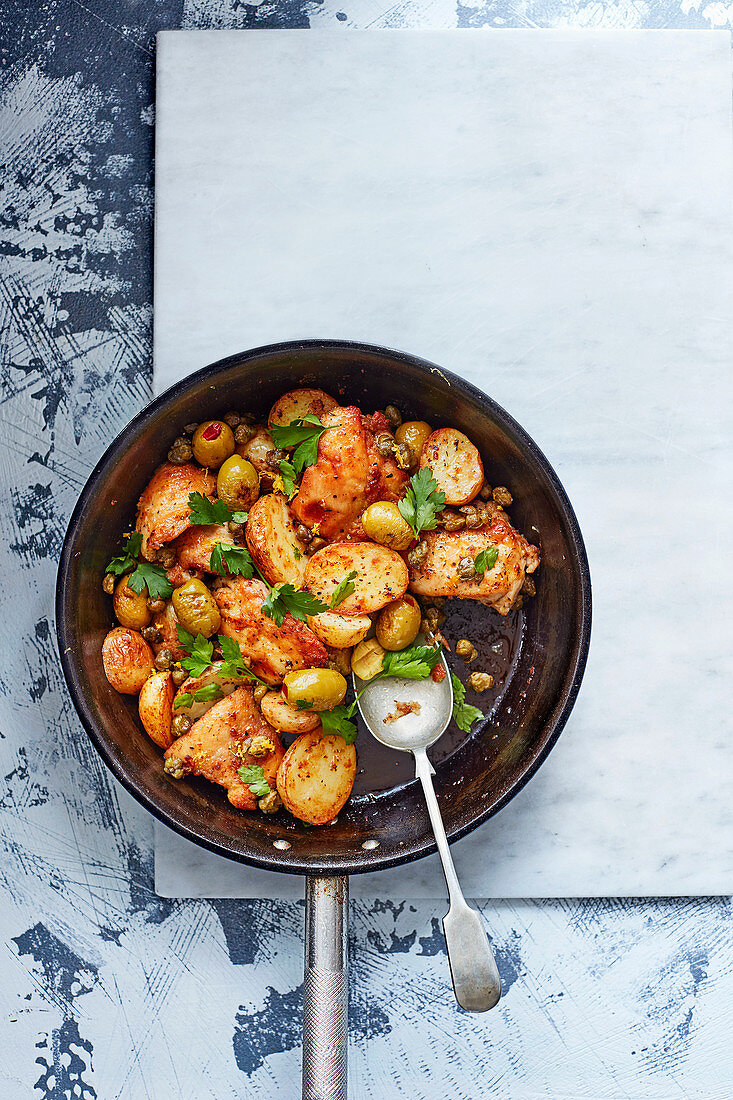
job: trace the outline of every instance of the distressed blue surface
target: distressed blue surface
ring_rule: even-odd
[[[105,447],[150,394],[151,251],[154,33],[169,27],[446,26],[471,27],[727,27],[731,9],[718,3],[430,2],[362,0],[350,5],[286,0],[254,6],[235,0],[37,0],[0,0],[0,164],[0,331],[2,510],[0,593],[4,610],[4,674],[0,679],[0,816],[3,850],[0,1095],[10,1098],[207,1098],[296,1096],[298,1091],[302,964],[302,904],[282,902],[166,902],[152,892],[151,820],[110,778],[78,725],[61,680],[51,624],[55,565],[68,516],[88,472]],[[353,1096],[362,1097],[662,1097],[728,1098],[733,1094],[733,1060],[729,1043],[733,981],[730,900],[503,902],[486,906],[506,996],[489,1017],[470,1017],[452,1005],[442,937],[434,906],[395,899],[352,907],[351,1066]]]

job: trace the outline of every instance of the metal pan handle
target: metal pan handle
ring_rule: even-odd
[[[347,1100],[348,984],[348,880],[346,876],[324,877],[309,876],[306,880],[302,1092],[303,1100]]]

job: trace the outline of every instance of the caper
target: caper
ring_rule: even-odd
[[[151,625],[148,625],[141,630],[141,633],[146,642],[154,644],[160,641],[162,637],[160,630],[156,627]]]
[[[255,686],[253,694],[255,702],[259,705],[264,697],[268,692],[270,690],[268,686],[264,684],[259,684]]]
[[[186,715],[180,714],[174,717],[172,721],[172,731],[175,736],[178,737],[188,732],[192,725],[192,721],[190,717]]]
[[[182,779],[186,773],[184,769],[183,761],[173,755],[164,761],[164,772],[171,777],[175,779]]]
[[[122,626],[130,629],[139,631],[148,625],[151,618],[151,614],[147,606],[147,590],[137,593],[128,586],[128,576],[123,576],[117,584],[114,591],[113,602],[115,615]]]
[[[400,444],[395,444],[392,449],[392,455],[399,468],[405,470],[409,470],[413,464],[412,454],[409,448],[405,443]]]
[[[421,615],[419,606],[414,598],[410,596],[405,596],[387,605],[381,612],[377,620],[376,633],[377,639],[384,650],[391,651],[403,650],[414,641],[420,629]]]
[[[172,567],[176,560],[176,556],[175,551],[168,547],[164,547],[156,553],[156,561],[166,569]]]
[[[169,451],[167,456],[168,462],[174,465],[183,465],[190,461],[193,456],[193,451],[188,441],[176,441]]]
[[[172,669],[172,679],[175,686],[179,687],[188,679],[189,673],[179,665],[174,665]]]
[[[314,554],[319,550],[326,546],[327,544],[326,540],[318,536],[312,538],[307,547],[308,556]]]
[[[310,542],[313,537],[313,533],[309,528],[302,524],[298,524],[296,527],[296,535],[299,540],[304,543]]]
[[[479,492],[481,499],[485,501],[489,500],[492,496],[493,491],[491,486],[485,480]]]
[[[245,444],[254,437],[256,433],[254,427],[249,424],[241,421],[236,428],[234,433],[236,444]]]
[[[185,425],[183,431],[187,436],[192,436],[198,426],[197,422],[193,422]]]
[[[513,498],[507,487],[500,486],[493,489],[493,500],[503,508],[509,507],[513,502]]]
[[[483,525],[483,516],[480,515],[475,505],[464,505],[458,511],[465,516],[465,525],[467,529],[477,529]]]
[[[232,535],[237,536],[241,535],[244,528],[244,524],[231,521],[227,522],[227,528]]]
[[[166,601],[160,598],[148,598],[147,603],[148,610],[153,614],[157,614],[164,611],[166,606]]]
[[[453,532],[464,529],[466,525],[466,517],[457,512],[446,509],[438,516],[438,521],[443,528],[449,532]]]
[[[536,596],[536,587],[534,579],[530,575],[525,575],[521,589],[521,593],[530,596]]]
[[[200,633],[207,638],[218,630],[221,623],[221,617],[216,602],[207,587],[201,580],[191,579],[175,590],[172,595],[173,606],[177,617],[184,629],[195,635]]]
[[[379,454],[384,457],[390,456],[395,443],[394,437],[391,433],[384,431],[377,434],[375,438],[375,446]]]
[[[216,469],[229,457],[235,452],[235,437],[230,427],[222,421],[216,420],[203,422],[195,431],[192,442],[193,448],[193,455],[200,464],[205,467]]]
[[[408,554],[408,563],[411,568],[418,569],[426,559],[428,552],[428,546],[427,542],[423,540],[418,543]]]
[[[175,660],[172,651],[168,648],[162,648],[157,654],[154,661],[155,668],[159,671],[168,671]]]
[[[351,657],[351,648],[333,648],[327,647],[329,652],[328,667],[340,673],[347,678],[351,671],[350,659]]]
[[[230,428],[235,429],[239,425],[240,421],[239,413],[232,411],[226,413],[223,419],[227,424]]]
[[[246,748],[247,754],[255,758],[261,758],[269,755],[274,751],[275,747],[274,741],[270,738],[262,735],[252,737],[247,743]]]
[[[108,595],[113,595],[116,583],[116,578],[114,574],[109,573],[104,576],[102,584],[103,591]]]
[[[488,673],[480,672],[472,672],[467,681],[467,686],[471,689],[477,692],[482,692],[493,688],[494,684],[494,677]]]
[[[351,667],[356,676],[365,681],[371,680],[382,670],[385,651],[376,638],[368,638],[359,643],[355,648],[351,658]]]
[[[432,606],[426,608],[425,617],[432,631],[434,631],[445,622],[446,617],[444,612],[436,607]]]
[[[457,565],[457,574],[459,579],[467,581],[474,579],[477,576],[474,559],[469,557],[465,557],[460,559]]]
[[[369,506],[362,516],[362,524],[365,533],[369,538],[398,552],[404,551],[414,539],[413,530],[401,514],[396,504],[388,501],[377,501]]]
[[[402,417],[400,412],[394,405],[388,405],[385,409],[385,415],[389,424],[393,431],[402,424]]]
[[[279,810],[282,805],[282,802],[278,793],[276,790],[271,790],[267,795],[258,800],[258,807],[260,811],[266,814],[273,814]]]
[[[298,705],[298,701],[305,700],[309,706],[302,708],[319,711],[328,710],[341,703],[346,693],[347,683],[345,677],[334,670],[326,668],[315,668],[287,673],[283,680],[283,692],[291,705]]]
[[[457,656],[458,656],[469,662],[477,657],[478,653],[472,642],[467,639],[460,639],[456,644],[455,651]]]
[[[259,496],[260,478],[251,462],[237,454],[233,454],[222,463],[217,474],[217,492],[219,497],[232,511],[247,511]]]
[[[264,458],[265,463],[269,469],[275,472],[279,471],[280,463],[286,459],[287,453],[283,448],[274,448],[266,451]]]

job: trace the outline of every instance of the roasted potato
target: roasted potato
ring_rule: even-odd
[[[277,789],[286,809],[297,818],[311,825],[321,825],[329,823],[335,818],[348,799],[354,783],[357,759],[354,744],[348,745],[340,735],[325,735],[315,731],[299,736],[286,752],[277,772]]]
[[[138,705],[140,718],[146,732],[153,742],[165,751],[174,740],[171,731],[174,688],[171,672],[167,671],[153,673],[144,683],[140,691]]]
[[[260,708],[266,721],[277,731],[289,734],[300,734],[310,732],[320,725],[319,715],[313,711],[299,710],[288,702],[283,692],[272,691],[265,694],[260,703]]]
[[[308,561],[305,573],[305,586],[322,601],[328,605],[340,581],[348,574],[356,571],[355,590],[338,605],[338,614],[343,615],[365,615],[378,610],[404,595],[408,584],[408,569],[402,557],[391,549],[374,543],[362,543],[339,542],[327,546],[315,553]]]
[[[295,527],[286,498],[280,494],[272,493],[259,498],[250,510],[245,532],[248,549],[257,567],[272,584],[290,582],[297,588],[303,588],[307,560],[303,548],[297,538]]]
[[[273,405],[268,418],[268,425],[289,425],[294,419],[303,418],[307,415],[312,415],[321,419],[324,414],[336,407],[338,403],[324,391],[314,388],[302,388],[287,392]]]
[[[358,615],[350,616],[342,615],[335,611],[328,611],[308,618],[308,625],[314,633],[324,644],[337,650],[346,649],[358,644],[368,634],[373,622],[369,615]]]
[[[231,693],[240,685],[240,681],[229,679],[222,679],[219,674],[223,662],[219,661],[213,664],[203,673],[197,677],[190,677],[184,681],[176,693],[173,703],[173,709],[174,715],[182,715],[190,718],[192,722],[196,721],[221,698]],[[175,705],[184,695],[193,695],[196,691],[214,684],[218,685],[222,695],[210,700],[196,700],[186,705]]]
[[[138,694],[149,675],[154,671],[154,655],[151,648],[138,632],[124,627],[116,627],[107,634],[102,645],[102,655],[104,671],[109,682],[114,689],[123,694]]]
[[[432,433],[423,446],[420,457],[420,467],[429,467],[439,488],[446,495],[446,505],[463,505],[476,497],[484,482],[484,469],[478,450],[464,434],[452,428],[443,428]]]

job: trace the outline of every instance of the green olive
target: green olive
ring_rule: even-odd
[[[432,428],[428,423],[421,421],[406,421],[395,430],[395,439],[397,443],[404,443],[408,448],[413,459],[412,463],[413,467],[418,464],[423,446],[432,432]]]
[[[152,617],[147,605],[147,590],[143,589],[141,593],[134,592],[128,585],[128,576],[124,576],[117,584],[114,591],[113,600],[114,612],[121,626],[134,630],[139,631],[148,626]]]
[[[233,454],[222,463],[217,476],[217,492],[219,497],[232,511],[247,511],[259,496],[259,476],[252,463],[237,454]]]
[[[386,606],[378,616],[376,631],[377,640],[384,649],[390,651],[398,651],[404,649],[414,641],[420,629],[421,617],[421,612],[416,600],[409,595],[394,601]]]
[[[412,529],[401,514],[396,504],[392,502],[378,501],[369,506],[363,514],[362,523],[365,533],[369,538],[398,552],[406,550],[415,537]]]
[[[290,672],[283,679],[283,692],[291,705],[296,706],[300,700],[307,701],[308,707],[301,708],[319,711],[330,710],[342,702],[347,688],[347,682],[343,675],[333,669],[323,668]]]
[[[190,579],[172,593],[172,602],[177,617],[182,626],[192,634],[201,634],[207,637],[219,630],[221,619],[216,602],[205,584],[197,579]]]
[[[373,679],[383,668],[384,649],[376,638],[368,638],[359,643],[354,649],[351,659],[351,667],[356,676],[365,682]]]
[[[194,433],[192,441],[193,453],[196,460],[203,466],[214,469],[220,467],[222,463],[234,453],[235,447],[235,439],[232,430],[224,421],[212,420],[200,424]]]

